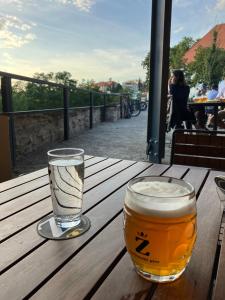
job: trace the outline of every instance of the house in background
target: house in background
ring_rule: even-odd
[[[196,50],[200,47],[206,48],[211,47],[214,39],[214,32],[217,32],[217,35],[216,44],[218,48],[222,48],[225,49],[225,23],[221,24],[219,24],[215,26],[205,35],[200,39],[185,53],[184,57],[184,61],[188,64],[194,61],[196,52]]]
[[[123,89],[127,90],[126,89],[134,93],[138,93],[138,92],[140,88],[140,80],[128,80],[130,81],[123,82],[122,85]]]
[[[99,87],[99,91],[106,93],[107,92],[113,92],[117,90],[120,86],[120,84],[114,81],[110,80],[105,82],[101,82],[95,83],[97,84],[95,85]]]

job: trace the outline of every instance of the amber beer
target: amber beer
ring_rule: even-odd
[[[190,259],[196,238],[196,204],[194,188],[189,184],[181,180],[169,177],[148,177],[141,177],[131,180],[128,184],[125,198],[124,211],[124,230],[126,246],[138,273],[143,277],[152,281],[163,282],[172,281],[178,278],[183,272]]]

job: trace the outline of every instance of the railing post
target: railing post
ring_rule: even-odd
[[[90,116],[89,117],[90,125],[89,126],[91,130],[93,127],[93,92],[90,92]]]
[[[1,79],[1,84],[2,102],[3,112],[6,113],[13,112],[12,94],[12,90],[11,79],[9,76],[3,76]],[[13,114],[9,114],[9,128],[10,142],[11,158],[13,166],[15,166],[16,156],[16,147],[15,136],[14,123]]]
[[[69,138],[69,88],[65,86],[63,88],[63,96],[64,112],[64,140],[68,140]]]
[[[122,120],[123,116],[123,106],[122,105],[123,101],[123,97],[124,96],[120,95],[120,117]]]
[[[103,99],[103,106],[104,104],[103,111],[103,120],[105,123],[106,119],[106,95],[104,92]]]

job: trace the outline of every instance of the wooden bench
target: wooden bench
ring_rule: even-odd
[[[193,166],[204,167],[219,170],[225,170],[225,132],[221,131],[210,131],[188,130],[175,130],[173,134],[172,143],[171,160],[171,164],[191,165]]]

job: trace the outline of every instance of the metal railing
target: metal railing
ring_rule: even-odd
[[[102,121],[106,121],[106,109],[107,103],[106,98],[110,96],[117,96],[119,100],[116,104],[120,104],[120,116],[122,119],[122,98],[124,94],[114,93],[104,93],[91,90],[80,89],[76,88],[75,90],[81,90],[89,94],[89,105],[86,106],[70,107],[70,93],[72,90],[70,86],[39,79],[4,72],[0,72],[1,82],[2,108],[2,114],[9,116],[10,142],[11,146],[11,153],[13,165],[15,165],[16,155],[15,131],[14,124],[14,115],[29,113],[38,113],[59,111],[63,111],[64,127],[64,140],[68,140],[70,135],[69,120],[69,112],[70,110],[86,108],[89,107],[89,128],[92,129],[93,127],[93,116],[94,108],[102,107],[103,111],[103,116]],[[63,103],[63,107],[55,108],[48,108],[42,109],[14,111],[13,105],[12,79],[34,83],[34,84],[47,85],[50,87],[54,87],[58,88],[62,90]],[[94,98],[93,100],[95,94],[103,96],[103,105],[94,106]]]

